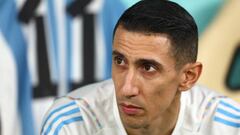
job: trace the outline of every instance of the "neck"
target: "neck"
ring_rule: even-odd
[[[157,119],[147,126],[143,128],[138,129],[126,128],[128,135],[171,135],[175,127],[177,122],[178,116],[180,109],[180,99],[181,95],[182,94],[178,93],[168,109]]]

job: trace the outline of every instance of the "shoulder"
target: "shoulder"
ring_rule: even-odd
[[[104,128],[108,128],[115,125],[114,124],[113,105],[114,92],[114,88],[111,80],[105,81],[89,85],[78,89],[74,91],[63,97],[56,99],[54,103],[45,116],[42,127],[42,134],[48,133],[52,134],[60,132],[65,135],[86,134],[92,135],[100,131]],[[105,115],[108,114],[108,117]]]
[[[201,85],[196,85],[190,89],[187,93],[189,94],[188,98],[193,102],[199,103],[199,102],[211,100],[218,98],[222,98],[226,97],[222,95],[223,94],[218,93],[213,90]]]
[[[226,98],[221,99],[217,102],[216,106],[212,107],[214,108],[211,119],[212,120],[214,132],[223,133],[230,134],[228,135],[233,135],[240,134],[240,104],[236,102],[231,99],[226,97]],[[222,132],[219,132],[220,131]]]
[[[60,132],[62,133],[65,127],[69,125],[78,125],[80,128],[83,121],[82,112],[81,114],[81,109],[77,104],[77,102],[71,99],[64,97],[63,97],[55,100],[54,103],[49,110],[45,116],[42,126],[41,133],[43,135],[54,134],[58,135]]]
[[[202,86],[197,85],[192,88],[192,89],[185,93],[184,92],[185,98],[185,110],[188,116],[187,117],[185,122],[185,126],[191,130],[205,134],[213,134],[211,135],[219,134],[223,134],[225,133],[231,135],[239,134],[240,132],[240,105],[236,102],[231,99],[216,92],[215,91]]]

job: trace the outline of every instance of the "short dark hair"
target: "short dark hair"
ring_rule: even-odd
[[[115,27],[113,33],[113,37],[114,36],[117,28],[121,25],[125,29],[129,31],[144,33],[153,34],[166,34],[171,42],[171,50],[174,57],[176,61],[176,67],[180,67],[188,63],[192,63],[196,61],[197,57],[198,45],[198,29],[196,24],[192,16],[182,7],[176,3],[170,1],[164,0],[141,0],[128,9],[122,14]]]

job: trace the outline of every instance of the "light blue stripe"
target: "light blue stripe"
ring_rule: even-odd
[[[240,119],[240,115],[238,115],[234,114],[222,109],[219,108],[215,111],[218,112],[226,116],[236,119]]]
[[[214,119],[214,121],[227,125],[232,127],[239,128],[240,127],[240,123],[230,122],[232,121],[225,120],[219,117],[215,116]]]
[[[232,109],[238,112],[240,112],[240,108],[238,108],[230,104],[223,101],[218,102],[222,105],[223,105]]]
[[[42,133],[45,126],[47,122],[53,114],[59,111],[60,111],[65,108],[73,105],[76,105],[75,101],[73,101],[71,102],[56,109],[51,112],[46,119],[42,127],[41,132]]]
[[[80,112],[80,109],[79,108],[75,108],[71,110],[64,113],[60,114],[53,119],[51,123],[51,125],[50,123],[47,129],[44,134],[45,135],[46,135],[50,132],[52,127],[55,122],[56,122],[61,118],[65,116],[71,115],[76,113]]]
[[[66,55],[67,63],[66,68],[67,84],[67,89],[69,90],[73,89],[71,87],[72,75],[71,77],[72,73],[71,68],[72,70],[72,64],[71,64],[73,59],[71,54],[72,52],[72,47],[73,43],[72,38],[72,19],[73,19],[71,15],[67,13],[65,15],[66,22],[65,20],[66,39]],[[65,7],[66,7],[72,2],[74,1],[72,0],[65,0]],[[78,29],[77,31],[79,31]]]
[[[55,68],[53,72],[54,72],[53,76],[55,81],[55,78],[58,82],[59,76],[58,78],[59,70],[59,64],[58,45],[59,47],[58,38],[58,31],[57,27],[58,23],[56,21],[55,5],[53,0],[47,0],[47,4],[48,12],[47,12],[49,17],[47,18],[49,18],[50,32],[51,38],[50,38],[52,45],[51,43],[51,47],[53,51],[52,53],[53,53],[55,59],[53,61],[56,66],[52,66]]]
[[[67,125],[71,123],[79,121],[83,121],[83,118],[80,116],[76,117],[75,117],[64,121],[59,124],[56,129],[54,133],[54,135],[58,135],[59,132],[64,125]]]

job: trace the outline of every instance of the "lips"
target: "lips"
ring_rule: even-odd
[[[141,113],[142,109],[143,108],[134,105],[123,103],[121,103],[120,106],[120,108],[122,111],[123,112],[127,115],[136,115],[140,113]]]

